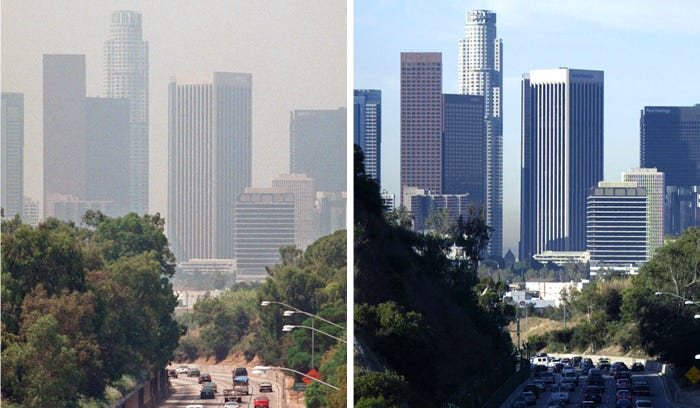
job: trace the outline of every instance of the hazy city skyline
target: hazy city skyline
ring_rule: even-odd
[[[408,4],[397,1],[375,2],[360,0],[355,2],[354,25],[354,89],[381,89],[383,98],[382,187],[399,196],[399,124],[400,52],[442,52],[443,93],[455,93],[458,89],[458,40],[463,37],[467,11],[480,9],[491,10],[498,15],[498,37],[503,40],[503,116],[504,128],[503,155],[504,251],[510,249],[517,253],[519,236],[520,174],[520,82],[523,73],[533,70],[563,67],[603,70],[605,74],[604,180],[619,180],[621,172],[639,166],[639,116],[644,106],[692,106],[700,101],[700,79],[695,75],[700,67],[700,31],[695,19],[700,13],[700,4],[690,1],[677,1],[660,6],[657,2],[642,0],[631,3],[622,3],[599,0],[584,3],[573,1],[543,1],[523,2],[512,0],[453,1],[437,6],[432,2],[412,2]]]
[[[103,45],[110,37],[110,15],[115,10],[133,10],[142,14],[143,37],[149,45],[149,134],[149,212],[159,212],[167,218],[167,194],[168,84],[171,77],[184,74],[219,71],[252,73],[255,79],[253,95],[253,186],[270,187],[271,179],[289,170],[289,114],[294,109],[336,109],[347,105],[346,3],[340,0],[332,1],[313,0],[301,3],[291,3],[280,0],[253,4],[247,2],[219,0],[207,3],[207,7],[183,0],[144,3],[131,0],[115,0],[97,3],[86,0],[72,0],[67,2],[2,0],[2,91],[25,94],[25,195],[42,201],[43,134],[42,129],[42,55],[47,54],[85,54],[87,97],[103,96]]]

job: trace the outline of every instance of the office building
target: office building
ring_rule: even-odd
[[[520,259],[529,259],[532,255],[548,251],[584,251],[586,247],[586,201],[590,189],[603,179],[603,97],[604,75],[602,71],[582,70],[561,68],[548,70],[536,70],[522,76],[521,217]]]
[[[443,94],[443,139],[442,144],[443,160],[442,190],[443,194],[464,194],[468,193],[474,205],[485,207],[486,187],[486,137],[484,117],[484,97],[475,95],[465,95]]]
[[[305,174],[315,180],[316,190],[340,192],[347,190],[347,110],[343,108],[329,110],[295,110],[291,112],[290,129],[290,174]]]
[[[458,73],[458,90],[460,94],[479,95],[484,97],[485,108],[486,144],[486,196],[487,224],[493,228],[488,250],[490,254],[501,256],[503,252],[502,244],[503,236],[503,139],[502,104],[503,73],[502,60],[502,40],[497,38],[496,13],[486,10],[472,10],[466,14],[465,37],[459,41],[458,58],[459,62]]]
[[[248,74],[219,72],[211,74],[196,74],[176,77],[170,82],[169,93],[168,236],[177,260],[184,261],[194,258],[208,258],[228,259],[233,258],[233,206],[239,195],[251,183],[251,111],[252,76]]]
[[[635,182],[637,186],[644,189],[646,193],[646,201],[647,207],[646,216],[647,226],[646,230],[647,236],[647,247],[646,260],[650,259],[653,255],[655,250],[663,245],[664,235],[664,206],[665,184],[665,175],[654,168],[637,168],[622,173],[622,182]]]
[[[129,162],[129,104],[127,99],[98,98],[90,97],[85,100],[86,157],[85,162],[86,184],[85,199],[91,201],[107,201],[106,215],[112,217],[120,217],[129,212],[129,175],[127,163]]]
[[[85,55],[52,55],[43,55],[43,171],[44,217],[54,216],[52,204],[54,200],[62,201],[61,196],[69,195],[79,199],[84,199],[86,190],[85,143],[85,98],[86,92]]]
[[[39,202],[27,196],[24,196],[23,203],[23,213],[22,218],[23,222],[32,226],[33,227],[37,227],[39,223]]]
[[[390,193],[386,190],[382,190],[381,194],[381,198],[384,209],[388,212],[394,211],[396,209],[395,202],[395,195]]]
[[[105,201],[90,200],[86,200],[76,196],[59,194],[52,194],[49,209],[53,217],[66,221],[73,222],[77,225],[83,225],[82,218],[88,210],[103,212],[105,215],[108,211],[109,202]]]
[[[700,207],[700,203],[692,201],[692,191],[700,185],[700,103],[693,106],[682,107],[674,106],[647,106],[641,111],[640,126],[640,168],[655,168],[664,174],[666,187],[664,233],[668,235],[677,236],[690,227],[700,225],[695,215]]]
[[[104,44],[104,62],[103,77],[104,96],[110,98],[126,98],[129,102],[129,159],[128,163],[129,199],[128,210],[141,214],[148,212],[149,180],[148,174],[149,136],[149,113],[148,109],[149,97],[149,62],[148,43],[142,39],[142,16],[137,11],[113,11],[110,20],[110,37]]]
[[[266,267],[274,267],[280,260],[280,249],[295,244],[295,201],[294,194],[271,188],[246,188],[244,192],[240,194],[234,208],[234,256],[237,262],[237,279],[247,281],[263,281],[267,276]]]
[[[1,129],[0,133],[2,154],[1,195],[2,219],[12,219],[16,214],[23,218],[24,182],[23,172],[24,136],[24,95],[20,93],[1,92]]]
[[[343,230],[347,229],[347,192],[330,192],[318,191],[316,194],[317,210],[319,214],[319,224],[318,231],[319,237],[327,236],[339,230]]]
[[[401,168],[400,172],[401,194],[403,201],[405,187],[413,187],[429,190],[437,194],[441,193],[442,185],[442,54],[433,52],[427,53],[401,52],[401,82],[400,86]],[[402,205],[406,206],[406,202],[402,201]]]
[[[300,249],[304,250],[307,246],[315,241],[318,237],[317,228],[318,223],[315,211],[315,193],[314,180],[308,177],[304,174],[282,174],[272,180],[272,188],[281,191],[294,194],[295,212],[295,245]]]
[[[413,229],[418,232],[427,232],[426,221],[433,211],[444,209],[448,212],[448,220],[450,224],[455,223],[460,216],[468,217],[471,200],[468,194],[434,194],[425,190],[419,194],[415,194],[410,197],[411,207],[411,212],[414,222]]]
[[[365,171],[368,176],[375,180],[381,185],[381,90],[354,90],[354,144],[359,145],[363,152],[364,158]]]
[[[649,249],[654,247],[648,232],[648,201],[646,189],[632,181],[625,182],[599,182],[596,187],[591,187],[587,202],[587,249],[590,254],[591,263],[598,267],[628,265],[638,265],[645,262],[649,259]]]

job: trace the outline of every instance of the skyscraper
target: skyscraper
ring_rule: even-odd
[[[663,245],[664,233],[663,223],[664,217],[665,174],[654,168],[637,168],[622,173],[622,182],[636,182],[637,187],[645,189],[647,210],[647,226],[646,230],[647,236],[647,247],[646,260],[650,259],[654,253],[655,250]]]
[[[2,155],[1,195],[2,199],[3,218],[12,219],[16,214],[23,218],[24,183],[23,170],[24,136],[24,95],[20,93],[1,92],[1,127],[0,132]]]
[[[85,198],[85,98],[86,92],[85,55],[43,55],[43,169],[44,217],[53,216],[53,202],[60,200],[59,195],[70,195],[81,199]]]
[[[525,259],[544,251],[583,251],[586,247],[586,200],[590,189],[603,179],[603,94],[604,76],[602,71],[580,70],[560,68],[548,70],[536,70],[524,75],[522,82],[522,130],[520,259]]]
[[[401,111],[400,115],[401,129],[401,187],[402,205],[407,205],[403,200],[403,192],[406,187],[412,187],[429,190],[433,193],[440,195],[442,188],[442,54],[433,52],[425,53],[401,52],[401,82],[400,99]]]
[[[317,239],[318,235],[317,230],[317,222],[314,210],[315,208],[315,193],[314,180],[308,177],[304,174],[282,174],[272,180],[272,187],[280,191],[294,194],[295,218],[295,245],[299,248],[303,250],[310,244]]]
[[[140,13],[133,11],[116,11],[111,14],[110,37],[104,44],[104,95],[109,98],[126,98],[129,102],[129,132],[130,142],[128,168],[129,178],[129,210],[142,214],[148,212],[149,179],[148,174],[149,135],[148,128],[149,121],[148,108],[149,97],[148,88],[148,43],[142,40],[142,21]]]
[[[220,73],[198,74],[174,78],[169,85],[169,102],[168,235],[177,259],[182,262],[194,258],[213,258],[228,259],[233,258],[233,206],[238,197],[251,182],[251,151],[252,76],[247,73]]]
[[[502,99],[503,74],[502,63],[502,40],[497,38],[496,21],[496,13],[486,10],[472,10],[467,13],[465,35],[459,42],[459,55],[458,86],[460,94],[480,95],[484,97],[485,107],[486,143],[486,221],[493,229],[489,244],[489,254],[502,256],[503,226],[503,144]]]
[[[463,194],[468,193],[471,203],[480,206],[485,206],[486,188],[486,135],[484,121],[484,97],[475,95],[465,95],[443,94],[443,176],[442,194]]]
[[[324,191],[342,192],[347,190],[346,166],[347,160],[347,108],[341,108],[329,110],[295,110],[291,112],[290,131],[290,174],[305,174],[315,180],[317,190]]]
[[[275,189],[246,188],[244,192],[238,196],[234,209],[235,228],[234,247],[233,253],[238,267],[237,280],[264,280],[267,275],[265,267],[272,267],[280,261],[280,248],[295,244],[295,201],[294,194]]]
[[[665,197],[666,202],[664,228],[664,234],[679,235],[688,227],[700,225],[697,214],[700,214],[700,203],[693,199],[693,190],[700,190],[700,104],[687,107],[659,106],[647,106],[641,111],[640,126],[640,168],[656,168],[665,175],[666,192]]]
[[[645,189],[637,186],[637,182],[599,182],[597,186],[591,187],[587,202],[587,249],[590,253],[591,263],[597,263],[599,267],[638,264],[648,261],[647,206],[647,201]]]
[[[381,90],[354,90],[354,143],[360,146],[364,154],[365,171],[367,175],[375,180],[381,185]]]
[[[85,199],[92,201],[106,201],[106,215],[113,217],[119,217],[124,215],[128,212],[129,196],[129,177],[128,166],[124,165],[129,162],[129,104],[127,99],[97,98],[91,97],[86,99],[85,105],[86,139],[86,186]]]

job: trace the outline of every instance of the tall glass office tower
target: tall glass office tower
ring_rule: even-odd
[[[148,211],[149,180],[148,173],[149,135],[148,126],[149,122],[148,109],[148,43],[142,40],[141,14],[134,11],[114,11],[111,16],[110,39],[104,43],[104,96],[108,98],[127,98],[129,102],[129,210],[142,214]]]
[[[2,189],[1,199],[4,218],[11,219],[17,214],[23,217],[24,183],[23,171],[24,143],[24,94],[20,93],[2,92],[1,105],[1,121],[2,125],[0,133],[1,147],[1,170]]]
[[[459,94],[482,95],[485,100],[486,150],[486,206],[487,224],[493,228],[488,250],[490,254],[502,256],[503,252],[503,141],[502,108],[502,40],[496,38],[496,13],[486,10],[474,10],[467,13],[465,37],[459,41],[459,53],[458,90]]]
[[[252,140],[252,74],[218,72],[211,74],[195,74],[173,78],[169,88],[168,215],[168,238],[172,243],[173,251],[178,261],[185,261],[195,258],[211,258],[228,259],[233,258],[234,223],[233,219],[234,205],[242,192],[251,182]]]
[[[602,71],[582,70],[560,68],[548,70],[536,70],[524,75],[522,82],[522,133],[520,258],[525,259],[545,251],[584,251],[586,247],[586,200],[590,189],[603,179],[603,95],[604,75]]]
[[[356,90],[354,92],[354,143],[360,146],[364,154],[366,174],[381,185],[381,91],[369,89],[365,90]]]

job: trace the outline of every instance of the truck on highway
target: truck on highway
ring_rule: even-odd
[[[224,402],[242,402],[242,394],[239,392],[233,389],[223,389]]]
[[[563,402],[566,404],[570,403],[569,392],[560,386],[556,385],[552,387],[552,392],[550,398],[550,402],[559,403]]]
[[[240,393],[242,395],[248,395],[248,390],[249,378],[246,376],[238,376],[233,378],[233,390],[236,392]]]

